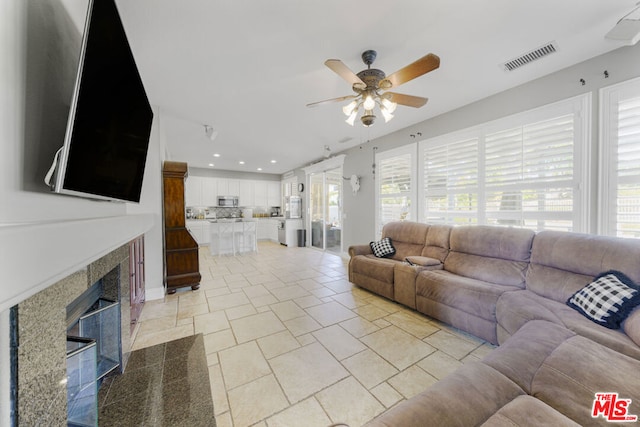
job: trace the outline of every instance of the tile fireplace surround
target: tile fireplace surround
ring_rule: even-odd
[[[129,281],[129,245],[124,245],[110,253],[20,303],[11,309],[13,329],[17,331],[17,345],[12,362],[17,363],[16,384],[11,393],[18,399],[15,408],[18,425],[66,425],[67,414],[66,367],[66,307],[97,281],[103,277],[104,297],[121,303],[122,366],[126,366],[131,342],[130,328]]]

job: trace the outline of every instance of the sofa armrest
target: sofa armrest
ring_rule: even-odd
[[[348,252],[350,256],[350,257],[354,257],[358,255],[366,255],[371,254],[373,253],[370,246],[368,244],[366,245],[362,244],[364,245],[353,245],[349,247]]]

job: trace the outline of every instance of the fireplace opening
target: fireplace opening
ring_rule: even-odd
[[[119,276],[118,268],[95,283],[67,306],[67,422],[69,426],[97,426],[98,414],[98,390],[104,377],[113,372],[118,372],[121,366],[122,352],[121,346],[120,303],[105,297],[111,292],[105,289],[105,282],[109,283],[109,275]]]

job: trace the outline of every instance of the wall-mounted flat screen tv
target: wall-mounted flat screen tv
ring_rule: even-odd
[[[63,146],[59,152],[53,182],[49,182],[54,192],[77,196],[117,201],[139,202],[140,198],[151,129],[153,114],[114,0],[90,0],[84,33],[77,76]]]

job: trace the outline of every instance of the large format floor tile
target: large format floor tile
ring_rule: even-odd
[[[206,247],[200,250],[201,289],[194,291],[186,289],[159,301],[149,301],[144,308],[132,348],[141,349],[178,338],[202,334],[209,373],[190,372],[188,362],[172,370],[177,384],[181,377],[199,380],[211,390],[217,427],[327,426],[333,423],[344,422],[356,427],[441,379],[466,362],[476,360],[487,354],[493,347],[470,335],[352,285],[348,280],[347,260],[336,255],[307,248],[288,248],[280,245],[260,242],[259,253],[233,257],[211,257]],[[189,401],[189,408],[199,408],[193,394],[181,398]],[[158,371],[147,367],[147,381],[153,381]]]

